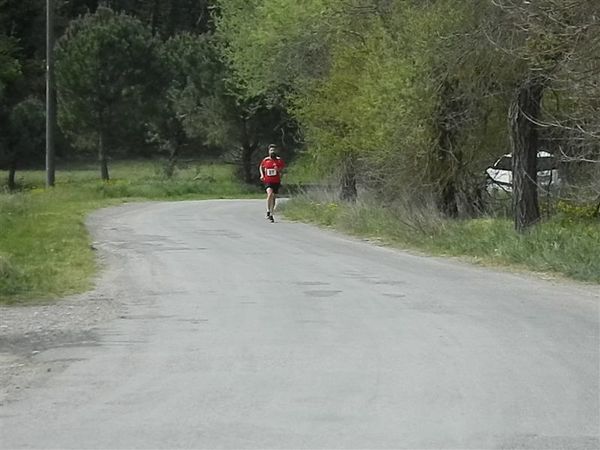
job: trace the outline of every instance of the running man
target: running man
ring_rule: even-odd
[[[285,166],[284,160],[277,156],[277,145],[271,144],[268,148],[268,156],[263,159],[259,167],[260,177],[261,180],[264,184],[267,194],[267,209],[266,218],[272,222],[274,222],[274,218],[273,214],[276,202],[276,196],[280,188],[282,171]]]

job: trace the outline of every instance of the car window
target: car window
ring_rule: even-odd
[[[557,169],[557,160],[553,157],[538,157],[537,162],[537,171],[547,171]],[[503,170],[512,171],[512,157],[509,155],[505,155],[495,162],[492,168],[498,170]]]
[[[543,158],[538,158],[537,163],[537,170],[540,171],[546,171],[553,170],[557,168],[557,164],[555,158],[551,157],[541,157]]]
[[[499,170],[512,170],[512,158],[509,156],[504,155],[506,156],[501,157],[494,165],[493,168]]]

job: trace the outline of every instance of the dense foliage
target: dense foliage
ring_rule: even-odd
[[[265,144],[276,141],[286,149],[303,152],[302,163],[314,177],[336,185],[344,199],[377,198],[388,206],[397,203],[433,204],[446,217],[471,217],[490,212],[496,203],[486,188],[485,169],[504,153],[512,153],[513,190],[508,199],[518,231],[539,222],[541,214],[536,164],[538,151],[549,151],[560,161],[561,183],[551,195],[594,206],[600,201],[600,85],[597,80],[600,67],[600,4],[595,0],[536,0],[427,0],[179,0],[167,2],[156,0],[57,0],[59,130],[65,137],[59,153],[66,160],[82,149],[99,153],[103,178],[108,178],[107,155],[167,155],[166,173],[171,175],[176,160],[183,152],[197,157],[210,151],[240,163],[240,175],[248,182],[255,180],[255,162]],[[0,5],[0,120],[11,125],[0,127],[0,166],[15,169],[17,164],[42,159],[39,101],[43,100],[44,0],[1,0]],[[15,138],[26,127],[31,139]]]

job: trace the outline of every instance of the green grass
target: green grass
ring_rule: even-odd
[[[234,177],[232,167],[220,164],[189,164],[178,169],[172,178],[163,177],[161,164],[149,162],[116,162],[111,167],[111,182],[105,183],[99,180],[97,167],[83,166],[57,171],[55,188],[48,190],[43,189],[45,173],[41,171],[20,172],[18,180],[22,190],[14,194],[0,193],[0,304],[20,303],[51,299],[89,289],[97,269],[94,253],[90,246],[90,238],[84,225],[85,216],[92,210],[126,201],[148,200],[170,200],[255,197],[262,194],[260,190],[240,184]]]
[[[437,255],[467,257],[482,264],[510,266],[539,272],[559,274],[577,280],[600,283],[600,220],[589,217],[575,217],[563,212],[539,225],[523,236],[515,233],[511,222],[504,219],[444,220],[432,214],[410,215],[399,211],[363,205],[346,205],[331,201],[315,201],[308,198],[296,198],[285,204],[284,215],[293,220],[306,221],[333,228],[358,236],[373,238],[391,245],[418,250]]]
[[[117,161],[109,167],[111,179],[107,184],[99,179],[99,170],[94,164],[88,164],[69,167],[56,173],[56,188],[69,190],[73,188],[99,198],[128,198],[151,199],[224,198],[255,195],[258,191],[252,187],[241,185],[233,175],[233,167],[225,164],[197,163],[180,164],[172,178],[165,177],[162,163],[148,161]],[[17,180],[19,185],[26,191],[35,191],[44,187],[45,175],[44,171],[28,171],[19,173]]]

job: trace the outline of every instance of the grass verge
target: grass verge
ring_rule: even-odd
[[[238,183],[234,177],[232,167],[219,164],[191,164],[180,168],[172,178],[163,177],[161,165],[151,162],[119,162],[112,165],[112,180],[107,183],[99,181],[96,167],[81,167],[58,171],[56,188],[48,190],[43,189],[44,173],[40,171],[21,172],[19,179],[22,190],[15,194],[0,193],[0,304],[24,303],[55,298],[89,289],[97,268],[88,233],[84,224],[85,216],[92,210],[128,201],[147,200],[171,200],[225,198],[250,198],[263,194],[252,188]]]
[[[539,225],[523,236],[516,234],[510,221],[502,219],[444,220],[432,214],[415,215],[407,216],[406,212],[361,204],[353,205],[342,204],[332,201],[316,201],[306,197],[293,199],[285,204],[284,215],[290,219],[309,222],[334,228],[353,235],[378,239],[388,244],[427,252],[435,255],[469,257],[474,261],[488,265],[512,266],[539,272],[559,274],[581,281],[600,283],[600,222],[590,217],[575,217],[563,212]]]

